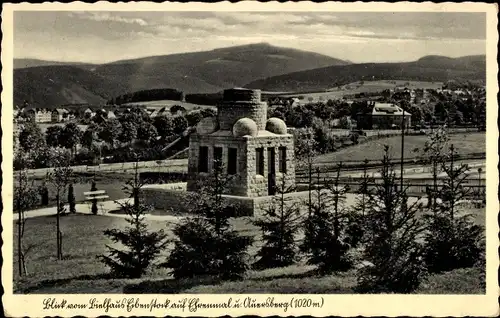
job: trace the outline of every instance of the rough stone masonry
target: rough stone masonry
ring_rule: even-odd
[[[196,191],[207,177],[213,172],[215,162],[222,162],[223,173],[228,175],[231,181],[224,193],[229,200],[239,202],[248,209],[254,209],[256,204],[252,198],[273,196],[283,185],[288,188],[295,186],[295,172],[293,136],[287,133],[287,127],[283,120],[276,118],[267,119],[267,103],[261,101],[261,91],[238,88],[225,90],[223,101],[218,107],[217,118],[212,117],[206,118],[199,123],[195,133],[191,134],[190,141],[188,167],[189,179],[187,185],[187,191]],[[256,200],[262,202],[262,198]]]

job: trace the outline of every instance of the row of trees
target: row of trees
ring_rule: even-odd
[[[149,232],[142,218],[146,210],[140,203],[140,185],[137,180],[133,183],[134,205],[125,209],[130,215],[131,226],[124,230],[110,230],[105,232],[115,241],[127,246],[126,250],[109,247],[109,254],[100,257],[117,276],[140,277],[170,242],[174,245],[163,266],[171,269],[175,279],[197,276],[210,275],[225,279],[242,278],[250,267],[261,269],[286,266],[299,262],[302,255],[308,263],[316,266],[320,275],[355,269],[360,292],[385,292],[408,293],[417,289],[428,274],[473,266],[484,257],[484,229],[473,222],[470,215],[456,212],[456,204],[464,195],[465,166],[441,161],[440,165],[446,173],[446,181],[432,197],[435,201],[430,207],[425,207],[420,199],[410,203],[405,187],[401,188],[386,147],[381,170],[382,183],[373,184],[366,172],[357,204],[352,208],[345,205],[345,194],[349,189],[339,183],[339,177],[343,165],[338,166],[336,176],[332,179],[323,179],[318,171],[312,173],[309,189],[309,199],[303,207],[286,193],[294,190],[282,184],[274,201],[260,218],[255,219],[253,223],[261,229],[263,243],[253,263],[249,259],[248,249],[255,238],[242,235],[234,229],[229,221],[236,207],[228,207],[221,196],[229,179],[221,173],[221,166],[217,164],[210,182],[205,182],[203,189],[194,195],[191,204],[193,215],[182,220],[173,230],[175,237],[173,241],[167,241],[164,232]]]
[[[465,123],[473,123],[477,125],[485,122],[486,107],[484,95],[473,95],[469,96],[465,99],[455,97],[440,93],[435,92],[435,95],[431,95],[431,101],[424,105],[411,103],[410,93],[399,93],[389,94],[381,97],[380,101],[397,103],[401,106],[408,112],[412,114],[412,122],[418,124],[422,122],[432,123],[445,122],[452,124],[461,125]],[[318,118],[325,121],[331,121],[335,119],[341,119],[346,117],[357,121],[358,114],[364,114],[371,113],[372,107],[368,100],[356,100],[352,103],[348,103],[344,100],[330,100],[327,101],[311,102],[307,104],[302,104],[290,107],[285,105],[283,106],[269,107],[268,116],[282,118],[287,124],[296,128],[311,127],[315,118]],[[341,128],[351,128],[341,124]]]
[[[127,161],[121,154],[130,153],[130,149],[143,150],[144,160],[148,160],[147,156],[148,150],[152,155],[150,160],[161,159],[154,149],[163,147],[184,133],[187,128],[194,126],[205,117],[217,115],[213,109],[207,109],[195,110],[185,114],[175,116],[165,115],[152,118],[141,108],[131,108],[117,113],[117,118],[107,118],[103,115],[96,115],[85,131],[74,123],[68,123],[64,126],[56,125],[48,127],[44,134],[36,123],[30,121],[23,123],[18,137],[20,149],[30,154],[33,159],[33,168],[42,168],[56,166],[57,157],[66,156],[75,164],[89,163],[100,157],[111,157],[112,162]],[[14,166],[15,170],[20,167],[20,161],[16,160]]]
[[[119,105],[127,103],[147,101],[164,100],[173,100],[184,101],[184,93],[175,89],[163,88],[164,89],[159,89],[143,90],[139,91],[118,96],[108,101],[108,105]]]

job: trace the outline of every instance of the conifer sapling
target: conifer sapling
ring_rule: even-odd
[[[228,206],[223,199],[222,195],[229,181],[228,177],[223,174],[223,165],[216,160],[214,168],[208,179],[201,180],[201,187],[197,192],[192,194],[190,205],[193,216],[187,217],[180,223],[176,225],[173,231],[175,236],[174,247],[166,262],[162,266],[172,269],[174,278],[182,278],[209,275],[224,279],[240,279],[248,268],[248,258],[247,249],[252,243],[251,237],[239,235],[232,227],[228,219],[237,211],[237,207]]]
[[[287,202],[286,193],[292,192],[294,188],[286,186],[286,175],[284,175],[280,185],[278,185],[277,193],[273,201],[260,218],[254,221],[254,225],[260,227],[262,234],[263,245],[257,254],[258,260],[253,266],[260,269],[289,266],[297,261],[297,246],[295,238],[300,227],[300,210],[297,202],[291,201]]]
[[[133,180],[128,182],[125,189],[133,199],[133,205],[128,202],[119,204],[128,216],[126,220],[129,225],[123,229],[108,229],[103,232],[115,243],[119,243],[125,247],[125,249],[120,249],[107,244],[108,254],[97,256],[102,262],[111,268],[111,272],[114,276],[119,277],[138,278],[145,274],[148,268],[159,255],[167,244],[166,235],[163,230],[157,231],[150,231],[147,224],[144,219],[145,215],[152,209],[140,202],[140,190],[143,186],[142,182],[138,179],[138,167],[136,162],[135,171],[135,176]]]

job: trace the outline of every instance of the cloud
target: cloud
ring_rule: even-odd
[[[82,11],[78,12],[58,11],[17,11],[14,20],[14,36],[16,56],[31,55],[43,50],[48,55],[75,54],[75,57],[86,56],[98,58],[105,52],[106,59],[117,59],[123,56],[141,56],[205,50],[235,44],[266,42],[276,45],[314,51],[342,58],[363,60],[387,57],[387,47],[391,46],[391,54],[399,54],[408,56],[425,55],[427,51],[442,54],[466,55],[484,50],[486,16],[480,13],[338,12],[182,12]],[[468,47],[464,50],[460,49],[459,43]],[[448,47],[439,45],[447,42]]]
[[[114,13],[106,12],[99,12],[70,12],[69,15],[71,17],[77,17],[83,19],[87,19],[100,22],[116,22],[128,24],[136,24],[142,26],[147,26],[148,24],[144,19],[140,18],[129,18],[123,17]]]
[[[115,37],[132,33],[142,32],[161,37],[206,36],[235,36],[259,33],[274,33],[277,37],[314,38],[322,36],[338,36],[345,35],[354,37],[374,39],[431,39],[436,38],[451,39],[485,39],[485,14],[476,13],[430,13],[400,12],[396,13],[386,12],[231,12],[79,12],[72,14],[80,18],[108,24],[108,28]],[[115,28],[111,23],[123,25]]]
[[[133,24],[137,24],[143,26],[149,25],[148,24],[148,23],[142,19],[138,18],[132,18],[134,19],[119,17],[121,16],[115,16],[111,15],[108,13],[92,13],[91,17],[89,18],[95,21],[107,21],[120,22],[129,24],[129,23]]]

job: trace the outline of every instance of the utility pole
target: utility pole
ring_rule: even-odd
[[[402,117],[401,124],[402,128],[401,133],[401,159],[400,166],[401,164],[400,179],[400,191],[404,190],[403,189],[403,179],[404,159],[404,144],[405,124],[405,111],[404,107],[400,107],[402,108]]]

